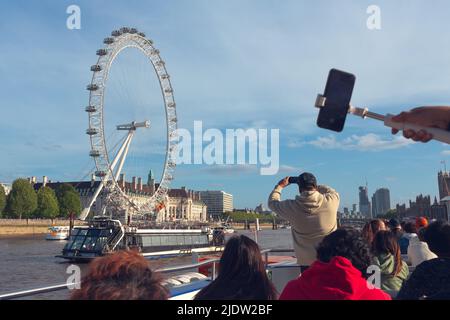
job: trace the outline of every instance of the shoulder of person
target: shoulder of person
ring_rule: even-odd
[[[435,268],[436,265],[439,264],[439,258],[433,258],[435,259],[426,260],[422,262],[418,265],[416,267],[411,275],[412,276],[423,276],[421,275],[429,276],[429,274],[431,269]],[[432,275],[430,275],[430,276],[434,276]]]
[[[281,293],[279,297],[280,300],[292,300],[297,298],[295,297],[299,294],[298,285],[299,278],[292,280],[287,283]]]

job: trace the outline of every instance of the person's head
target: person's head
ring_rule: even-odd
[[[351,261],[352,265],[362,273],[363,277],[367,278],[367,270],[371,263],[371,255],[370,248],[365,239],[363,239],[360,232],[352,228],[341,228],[332,233],[324,238],[317,248],[317,259],[322,262],[328,263],[333,258],[338,256],[346,258]]]
[[[306,172],[301,174],[300,174],[298,178],[298,182],[299,192],[301,193],[305,191],[310,191],[317,190],[317,182],[316,178],[313,174]]]
[[[97,258],[90,263],[88,271],[81,281],[81,288],[72,292],[71,300],[167,300],[169,296],[169,291],[162,285],[160,277],[151,270],[147,260],[136,251],[118,251],[118,252],[102,257]]]
[[[403,229],[404,229],[405,225],[407,222],[405,221],[401,221],[400,224],[400,228]]]
[[[277,294],[273,285],[266,275],[265,264],[262,258],[258,244],[251,239],[243,235],[231,237],[227,242],[224,251],[220,260],[218,276],[213,282],[203,289],[197,294],[196,299],[212,300],[245,299],[251,300],[255,299],[266,300],[276,299]]]
[[[438,257],[450,257],[450,226],[447,222],[443,221],[437,221],[432,223],[427,227],[425,229],[423,237],[425,241],[428,245],[430,250],[434,252]]]
[[[391,275],[396,275],[400,273],[402,269],[402,259],[399,245],[396,236],[390,231],[379,231],[375,236],[374,240],[372,243],[372,250],[373,254],[377,256],[383,254],[391,254],[394,258],[394,269]]]
[[[386,230],[386,226],[383,220],[379,219],[376,219],[369,222],[363,227],[362,234],[363,238],[366,239],[366,240],[370,247],[375,235],[378,231],[385,230]]]
[[[417,233],[417,231],[416,224],[412,222],[407,222],[405,223],[403,228],[405,233],[414,234],[412,233]]]
[[[416,229],[419,230],[421,228],[423,228],[427,226],[428,225],[428,221],[427,218],[423,217],[417,217],[415,223]]]
[[[401,230],[402,227],[398,220],[394,218],[392,218],[391,220],[390,218],[388,225],[391,230],[392,231],[397,230]]]
[[[417,235],[420,241],[425,242],[425,238],[424,236],[426,228],[420,228],[417,233]]]

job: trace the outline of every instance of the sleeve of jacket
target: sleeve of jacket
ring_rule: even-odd
[[[294,217],[295,213],[291,208],[291,207],[290,203],[294,200],[289,200],[281,201],[281,193],[282,187],[278,186],[276,186],[271,193],[269,197],[268,204],[269,208],[280,216],[288,220],[290,220]]]

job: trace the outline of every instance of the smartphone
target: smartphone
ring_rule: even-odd
[[[291,184],[298,184],[299,178],[297,177],[289,177],[288,183],[289,182]]]
[[[317,125],[321,128],[328,129],[333,131],[340,132],[343,130],[346,118],[349,108],[352,94],[356,79],[355,75],[335,69],[331,69],[329,73],[325,89],[324,95],[326,98],[325,105],[320,109],[317,121]]]

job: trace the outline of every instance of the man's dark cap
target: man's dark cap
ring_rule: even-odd
[[[397,219],[393,218],[389,220],[388,224],[391,229],[394,229],[399,227],[400,225],[399,221]]]
[[[298,184],[300,189],[306,189],[312,187],[317,187],[317,182],[316,178],[313,174],[306,172],[304,173],[302,173],[298,178]]]

